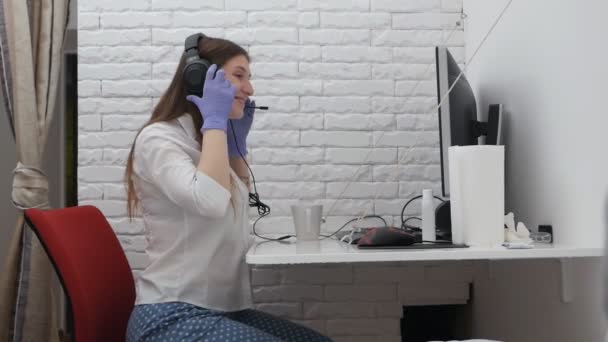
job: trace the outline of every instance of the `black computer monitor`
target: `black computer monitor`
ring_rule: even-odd
[[[464,74],[460,75],[461,69],[447,47],[439,46],[435,48],[438,103],[442,104],[438,108],[440,144],[440,153],[442,188],[443,196],[449,198],[449,171],[448,148],[454,146],[477,145],[479,137],[485,136],[485,143],[501,145],[502,119],[502,105],[490,105],[487,122],[478,122],[476,100],[473,92]],[[437,210],[436,223],[439,230],[451,230],[449,206],[449,201],[445,201]],[[441,103],[443,97],[447,98]]]
[[[436,49],[436,69],[438,104],[443,99],[451,87],[451,91],[438,109],[440,141],[440,154],[443,197],[449,197],[449,173],[448,146],[478,145],[478,137],[486,136],[486,144],[501,145],[501,125],[502,105],[491,105],[488,115],[488,122],[480,122],[477,118],[477,108],[475,96],[464,74],[457,78],[461,73],[461,69],[447,47],[439,46]]]

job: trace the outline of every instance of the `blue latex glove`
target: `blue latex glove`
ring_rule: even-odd
[[[224,70],[219,70],[216,75],[217,65],[213,64],[209,68],[207,72],[203,88],[203,94],[201,98],[195,95],[188,95],[186,99],[197,106],[203,117],[203,124],[201,128],[202,133],[210,129],[220,129],[226,132],[227,128],[228,116],[231,110],[236,90],[230,81],[226,80]]]
[[[246,139],[251,128],[253,120],[253,116],[255,111],[255,102],[248,99],[246,99],[243,116],[241,119],[230,119],[230,123],[232,127],[228,127],[227,136],[228,152],[230,157],[240,157],[239,150],[244,157],[248,153]]]

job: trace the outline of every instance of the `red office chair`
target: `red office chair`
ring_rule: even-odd
[[[124,252],[115,234],[103,215],[98,209],[92,206],[83,206],[49,210],[29,209],[25,211],[26,221],[39,238],[55,269],[63,286],[72,315],[73,330],[72,335],[75,342],[94,342],[125,341],[126,331],[128,320],[134,305],[135,293],[133,276]]]

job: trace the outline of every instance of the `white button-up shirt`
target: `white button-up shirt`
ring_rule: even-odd
[[[151,262],[139,275],[136,282],[136,304],[178,301],[190,303],[201,307],[224,311],[234,311],[252,307],[249,267],[245,264],[245,254],[253,241],[248,228],[248,188],[231,169],[232,188],[230,192],[212,178],[197,169],[201,149],[195,135],[196,129],[190,116],[186,114],[174,121],[155,123],[143,129],[136,140],[134,152],[134,183],[142,212],[147,242],[146,252]]]

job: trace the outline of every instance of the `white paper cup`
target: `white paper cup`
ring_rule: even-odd
[[[291,208],[295,230],[296,238],[301,241],[319,240],[322,217],[323,205],[292,205]]]

